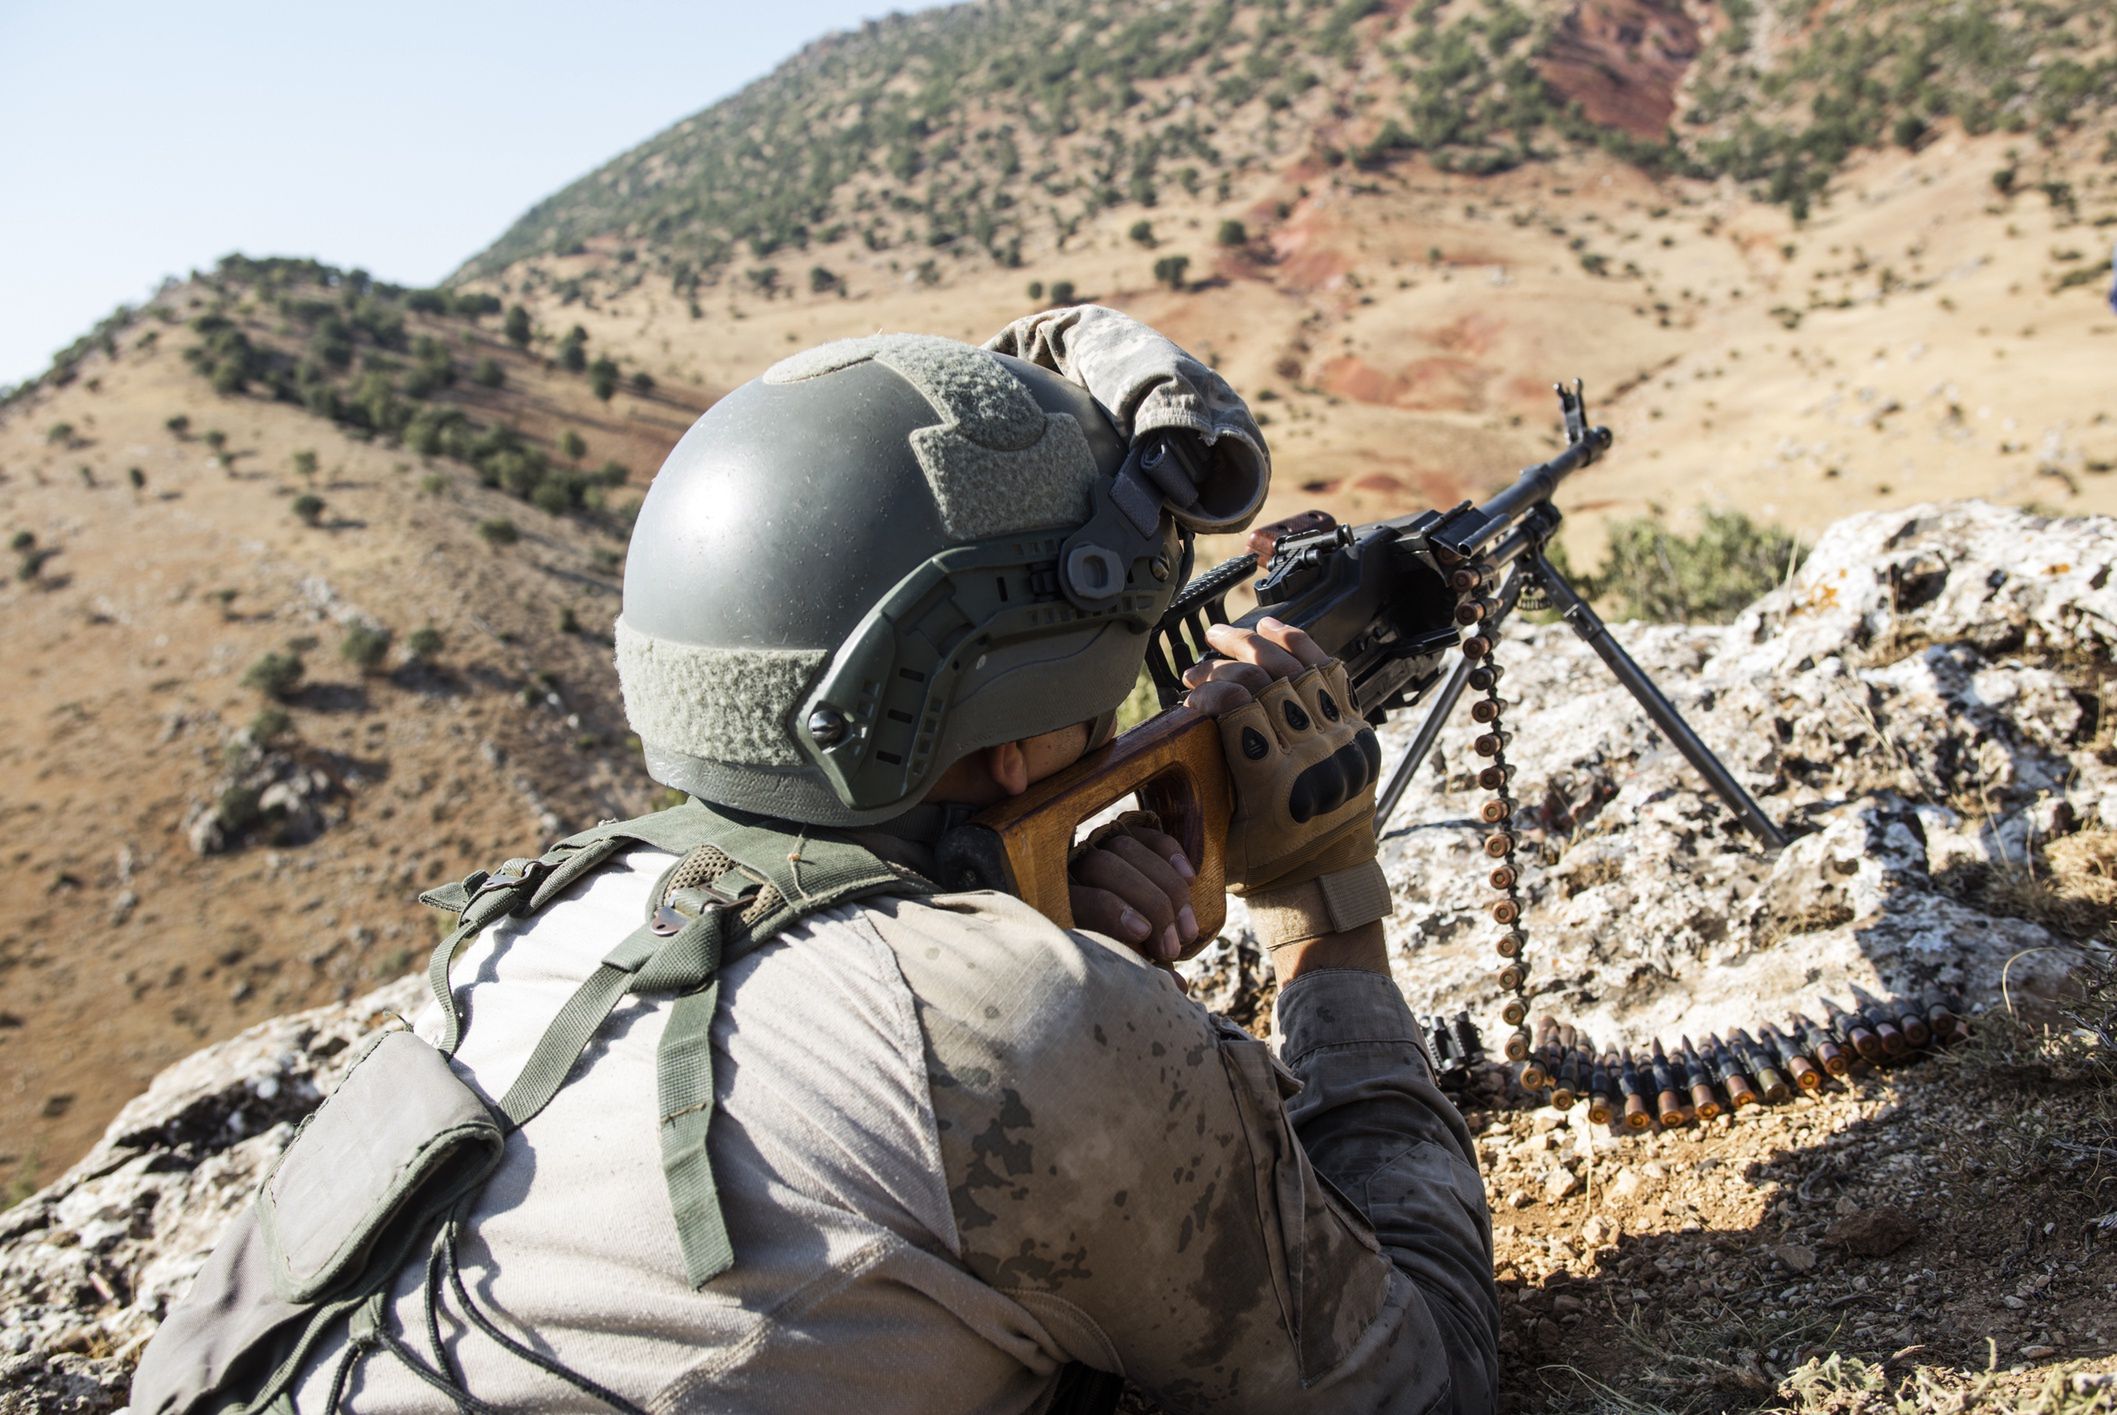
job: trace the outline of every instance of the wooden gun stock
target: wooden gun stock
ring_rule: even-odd
[[[1216,937],[1226,917],[1224,847],[1233,802],[1217,722],[1188,707],[1177,707],[1149,720],[1019,795],[989,808],[945,838],[940,849],[943,880],[951,887],[988,887],[1011,891],[1061,927],[1072,927],[1067,860],[1080,824],[1135,791],[1143,808],[1158,814],[1165,832],[1180,842],[1197,873],[1191,882],[1192,908],[1200,926],[1200,946]]]

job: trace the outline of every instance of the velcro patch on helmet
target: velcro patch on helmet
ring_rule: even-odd
[[[937,412],[937,425],[914,432],[910,440],[948,534],[954,540],[973,540],[1025,531],[1079,525],[1090,515],[1092,487],[1098,471],[1084,432],[1070,415],[1047,414],[1027,388],[990,353],[952,339],[929,335],[888,334],[835,341],[782,359],[763,375],[766,383],[785,384],[816,378],[871,359],[910,383]]]
[[[644,742],[712,761],[775,766],[798,766],[804,762],[789,734],[788,720],[830,658],[826,650],[703,647],[656,638],[634,630],[620,618],[615,625],[616,664],[628,723]]]

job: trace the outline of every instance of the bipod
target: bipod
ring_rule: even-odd
[[[1608,626],[1546,556],[1541,538],[1515,564],[1482,633],[1494,635],[1531,581],[1598,657],[1737,819],[1771,850],[1784,849],[1789,840],[1610,632]],[[1430,751],[1446,721],[1464,693],[1475,665],[1468,657],[1459,659],[1378,799],[1375,828],[1380,837],[1415,772]]]

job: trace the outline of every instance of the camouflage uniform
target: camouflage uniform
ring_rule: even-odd
[[[1168,976],[1101,936],[1060,930],[1010,897],[980,893],[842,907],[817,915],[727,969],[713,1035],[716,1112],[710,1148],[738,1264],[701,1291],[686,1283],[654,1146],[654,1053],[667,1005],[629,998],[550,1107],[514,1138],[470,1221],[464,1280],[504,1328],[641,1405],[656,1410],[1042,1411],[1070,1361],[1121,1374],[1174,1410],[1491,1410],[1497,1336],[1488,1218],[1467,1132],[1435,1085],[1401,995],[1384,975],[1339,970],[1302,976],[1279,996],[1271,1048],[1185,999]],[[639,849],[530,919],[492,926],[460,966],[473,1016],[458,1062],[488,1097],[505,1091],[552,1012],[634,920],[671,857]],[[440,1337],[478,1398],[506,1409],[558,1409],[580,1397],[448,1316]],[[433,1410],[437,1397],[396,1362],[366,1362],[345,1393],[351,1411]],[[320,1348],[297,1388],[297,1409],[321,1410],[343,1346]],[[416,1267],[394,1292],[398,1330],[424,1331]]]

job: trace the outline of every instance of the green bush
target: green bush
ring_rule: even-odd
[[[225,449],[227,441],[227,435],[220,428],[208,429],[203,436],[204,442],[211,451],[218,453]]]
[[[425,494],[438,497],[446,492],[448,485],[448,478],[440,472],[430,472],[420,477],[420,490]]]
[[[1039,301],[1044,298],[1045,286],[1041,280],[1033,280],[1027,283],[1026,290],[1027,298],[1033,301]]]
[[[292,461],[293,470],[305,479],[314,478],[319,468],[319,460],[315,451],[307,449],[295,451]]]
[[[75,434],[74,424],[66,421],[62,421],[52,424],[46,434],[47,442],[52,444],[71,445]]]
[[[1128,231],[1128,238],[1134,242],[1143,246],[1152,247],[1156,242],[1152,222],[1142,219],[1134,222]]]
[[[588,362],[586,352],[587,333],[584,327],[576,324],[564,338],[559,347],[558,360],[561,367],[568,372],[579,373],[586,369]]]
[[[391,631],[385,627],[357,622],[349,627],[341,640],[340,649],[341,656],[353,664],[364,674],[372,674],[382,667],[392,641]]]
[[[1222,246],[1233,247],[1246,244],[1249,238],[1246,227],[1243,222],[1230,218],[1222,221],[1216,232],[1216,243]]]
[[[180,439],[187,437],[190,426],[190,420],[187,415],[177,414],[165,419],[165,428],[173,435]]]
[[[478,532],[488,545],[498,548],[515,544],[520,540],[519,530],[512,521],[506,518],[491,518],[479,522]]]
[[[1154,279],[1174,290],[1179,290],[1183,287],[1189,263],[1189,257],[1185,255],[1170,255],[1157,260],[1153,268]]]
[[[1584,582],[1596,596],[1620,600],[1625,615],[1652,622],[1728,623],[1759,597],[1781,583],[1798,564],[1802,549],[1797,539],[1782,528],[1754,523],[1744,513],[1707,511],[1700,531],[1692,537],[1675,533],[1657,518],[1638,518],[1613,523],[1602,568]]]
[[[1064,306],[1074,304],[1076,289],[1074,282],[1070,280],[1060,280],[1052,283],[1050,287],[1050,298],[1053,306]]]
[[[248,734],[252,742],[260,747],[269,747],[288,737],[293,732],[293,719],[284,709],[275,705],[263,708],[254,716],[248,728]]]
[[[326,505],[324,499],[312,493],[305,493],[295,499],[291,508],[296,516],[307,525],[314,526],[318,524]]]
[[[439,631],[430,625],[420,627],[407,636],[406,652],[409,659],[416,662],[430,662],[438,657],[443,647],[443,638]]]
[[[632,390],[637,394],[643,396],[651,395],[656,385],[652,376],[646,370],[639,370],[634,373],[629,381]]]
[[[505,376],[499,362],[489,357],[478,360],[473,373],[473,381],[483,388],[496,389],[503,385]]]
[[[273,651],[264,655],[247,670],[241,680],[243,686],[254,689],[275,700],[285,700],[298,686],[305,672],[303,660],[297,653]]]
[[[561,450],[570,461],[577,461],[587,452],[587,443],[576,430],[568,429],[563,435],[561,441]]]
[[[533,325],[529,314],[524,306],[517,304],[510,307],[506,314],[503,327],[505,337],[518,348],[526,348],[533,338]]]
[[[619,379],[619,367],[607,357],[598,357],[588,370],[592,393],[600,400],[608,402],[618,385]]]

